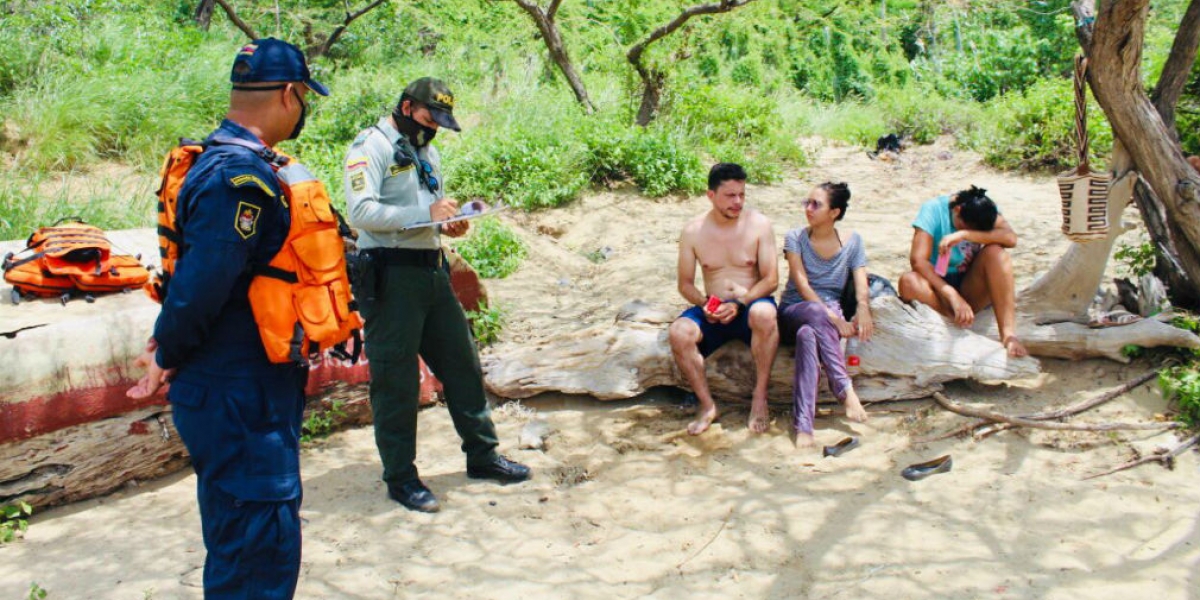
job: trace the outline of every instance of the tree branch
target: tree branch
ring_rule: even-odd
[[[1186,84],[1197,55],[1197,50],[1200,45],[1200,0],[1192,0],[1182,19],[1169,56],[1164,66],[1158,82],[1151,96],[1151,100],[1162,117],[1169,130],[1175,131],[1175,107]]]
[[[1151,370],[1124,384],[1094,397],[1061,409],[1017,416],[1016,418],[1037,421],[1060,419],[1075,415],[1115,399],[1152,380],[1158,375],[1158,370]],[[967,424],[936,437],[918,439],[915,443],[926,443],[961,436],[970,433],[981,435],[980,429],[992,426],[996,426],[983,435],[988,435],[1012,428],[1013,423],[1003,422],[999,424],[994,420],[986,418],[983,420]]]
[[[537,3],[526,0],[512,0],[532,18],[546,46],[551,59],[558,67],[560,71],[567,81],[578,101],[587,114],[592,114],[595,109],[588,96],[585,85],[576,71],[562,38],[554,21],[555,14],[561,4],[561,0],[552,0],[545,13]]]
[[[352,13],[347,10],[344,21],[336,27],[323,44],[314,50],[310,50],[310,56],[314,58],[326,55],[340,36],[344,33],[350,24],[357,19],[388,1],[389,0],[375,0],[357,12]]]
[[[645,39],[631,47],[627,54],[627,59],[636,65],[640,63],[642,55],[648,46],[678,29],[694,16],[727,12],[750,3],[755,0],[722,0],[718,3],[694,6],[685,10],[670,22],[654,31]]]
[[[224,11],[230,20],[237,27],[252,40],[259,39],[259,37],[250,26],[243,21],[237,16],[236,12],[226,0],[214,0]]]
[[[1088,476],[1082,479],[1088,480],[1132,468],[1150,462],[1158,462],[1169,469],[1174,467],[1174,458],[1190,447],[1196,444],[1200,439],[1200,433],[1178,444],[1171,449],[1133,460],[1106,471]]]
[[[1114,423],[1080,424],[1053,422],[1045,422],[1024,418],[1011,416],[991,411],[969,407],[953,402],[943,394],[936,391],[932,396],[936,402],[944,408],[958,414],[966,416],[986,419],[991,421],[1010,424],[1016,426],[1039,429],[1081,431],[1145,430],[1175,429],[1180,427],[1179,423],[1174,422],[1166,423]]]

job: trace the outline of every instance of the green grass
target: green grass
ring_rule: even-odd
[[[73,171],[56,174],[38,174],[26,179],[17,178],[11,173],[0,172],[0,240],[24,239],[39,227],[48,225],[59,219],[70,216],[76,216],[103,229],[120,229],[150,226],[154,222],[156,201],[154,191],[157,181],[152,175],[134,172],[123,175],[106,175]]]

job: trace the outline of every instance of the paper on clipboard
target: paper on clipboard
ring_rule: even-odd
[[[481,201],[473,201],[464,205],[460,210],[459,214],[454,217],[448,219],[437,221],[418,222],[401,228],[402,231],[434,226],[477,218],[494,214],[507,209],[507,206],[501,203],[489,208]]]

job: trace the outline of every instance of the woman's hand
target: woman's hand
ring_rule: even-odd
[[[859,308],[854,319],[857,327],[857,331],[858,339],[862,342],[869,342],[873,332],[873,318],[867,305]]]
[[[945,254],[951,251],[951,249],[966,239],[967,232],[963,231],[957,231],[941,238],[938,245],[939,255]]]
[[[841,338],[848,338],[855,335],[855,326],[840,316],[831,313],[829,316],[830,321],[838,331]]]

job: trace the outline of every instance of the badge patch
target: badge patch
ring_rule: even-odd
[[[353,174],[350,179],[351,187],[354,192],[361,192],[365,187],[365,174],[360,171]]]
[[[237,209],[237,214],[235,222],[235,229],[243,239],[247,239],[256,233],[257,221],[261,213],[261,207],[244,202],[240,202]]]
[[[397,164],[393,164],[389,169],[389,176],[395,176],[401,173],[409,171],[413,169],[414,165],[410,164],[406,166],[402,166]]]
[[[251,174],[243,174],[231,178],[230,182],[233,187],[243,187],[249,185],[254,185],[258,187],[269,196],[273,198],[276,196],[275,194],[266,183],[256,176]]]
[[[345,167],[347,171],[351,171],[367,167],[369,163],[367,157],[352,157],[347,160]]]
[[[247,44],[237,53],[241,56],[252,56],[257,49],[257,44]]]

